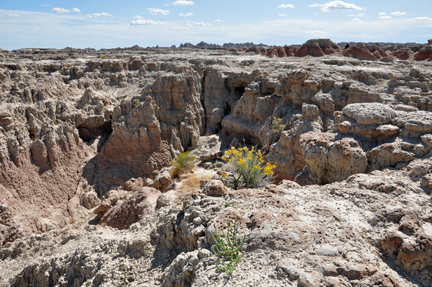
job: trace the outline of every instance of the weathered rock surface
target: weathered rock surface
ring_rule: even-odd
[[[309,132],[301,136],[299,141],[300,151],[304,158],[307,164],[305,168],[305,172],[308,177],[303,179],[304,175],[299,175],[296,180],[304,184],[308,181],[312,183],[324,184],[343,180],[354,174],[361,173],[365,173],[367,169],[367,156],[357,141],[351,138],[345,138],[337,139],[335,133],[317,133]]]
[[[431,286],[431,210],[430,193],[432,189],[430,154],[432,147],[432,68],[426,58],[430,45],[402,51],[361,44],[342,50],[328,40],[311,40],[299,48],[276,48],[270,54],[282,58],[265,57],[241,51],[211,55],[206,51],[176,53],[169,50],[107,52],[97,51],[58,53],[58,60],[51,59],[52,54],[10,52],[0,63],[0,224],[0,285],[25,286],[120,286],[125,285],[162,286],[298,286]],[[277,178],[284,181],[256,190],[232,191],[217,180],[186,195],[186,187],[176,191],[176,182],[171,180],[168,167],[172,159],[181,152],[191,150],[208,162],[208,169],[217,169],[222,163],[217,158],[230,145],[255,145],[263,149],[267,161],[277,165]],[[238,236],[245,239],[243,258],[232,278],[218,274],[210,249],[215,232],[234,219],[238,221]],[[181,205],[149,186],[180,193]],[[285,127],[274,128],[275,119],[281,119]],[[188,188],[199,186],[199,173],[195,173],[195,183]],[[416,60],[413,64],[400,59]]]
[[[0,267],[5,271],[0,278],[14,286],[26,286],[31,284],[41,286],[79,284],[83,286],[100,285],[130,285],[153,286],[157,284],[164,286],[204,286],[211,284],[218,286],[239,286],[263,284],[274,286],[357,286],[427,286],[431,284],[430,239],[432,229],[429,220],[432,210],[429,196],[419,190],[419,183],[411,180],[409,171],[401,171],[393,173],[378,171],[372,176],[365,174],[352,176],[348,180],[319,187],[311,186],[288,188],[283,185],[277,186],[279,194],[260,189],[232,191],[223,197],[207,196],[201,192],[188,194],[183,200],[183,206],[165,206],[158,210],[152,209],[136,223],[123,230],[100,226],[88,226],[84,228],[65,228],[27,237],[5,245],[0,251]],[[227,226],[227,220],[237,221],[238,240],[246,239],[242,249],[245,253],[236,270],[230,277],[219,273],[215,267],[216,258],[209,249],[214,242],[212,234]],[[385,180],[400,181],[406,187],[386,193],[372,188]],[[228,201],[234,207],[224,207]],[[406,198],[412,198],[407,207]],[[391,261],[401,267],[392,266]]]
[[[149,187],[145,187],[120,204],[116,203],[117,205],[107,211],[100,220],[99,224],[108,226],[113,227],[119,229],[127,229],[132,224],[137,222],[141,219],[147,214],[153,213],[156,208],[156,202],[161,194],[158,190]]]

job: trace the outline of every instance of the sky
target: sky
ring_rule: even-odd
[[[361,42],[408,42],[427,43],[427,39],[432,39],[432,0],[362,0],[332,1],[310,0],[269,0],[265,1],[247,0],[172,0],[168,1],[144,0],[77,0],[73,1],[55,0],[19,0],[11,1],[1,0],[0,5],[0,48],[8,50],[23,48],[109,48],[138,46],[169,46],[189,42],[195,44],[201,41],[218,44],[251,42],[272,45],[302,44],[309,39],[320,38],[328,38],[336,42],[348,41]]]

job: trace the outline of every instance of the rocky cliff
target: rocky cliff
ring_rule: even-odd
[[[432,228],[430,192],[432,188],[430,153],[432,146],[432,70],[428,44],[417,51],[383,50],[378,47],[360,44],[343,50],[329,40],[311,40],[300,47],[276,48],[265,56],[229,50],[215,56],[206,51],[150,50],[127,50],[116,54],[97,51],[0,52],[0,241],[1,281],[14,286],[131,285],[195,286],[218,285],[241,286],[271,282],[272,286],[406,286],[429,286],[432,282]],[[212,154],[231,145],[255,145],[264,150],[267,160],[277,166],[277,184],[258,190],[222,191],[215,197],[199,190],[187,195],[181,207],[159,193],[176,187],[165,168],[177,154],[187,150],[203,152],[210,159],[217,159]],[[218,277],[209,247],[212,243],[211,235],[228,217],[240,221],[239,232],[247,235],[245,262],[234,277]],[[282,130],[273,130],[277,118],[285,125]],[[224,208],[226,202],[234,202],[234,208]],[[248,274],[262,268],[262,274]]]

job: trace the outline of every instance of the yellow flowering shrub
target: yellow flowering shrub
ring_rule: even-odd
[[[234,174],[233,182],[235,189],[246,187],[256,187],[261,185],[264,181],[272,176],[276,166],[264,162],[264,158],[260,150],[255,150],[253,146],[250,150],[246,147],[238,149],[232,147],[231,149],[227,150],[222,158],[226,162],[231,166]]]

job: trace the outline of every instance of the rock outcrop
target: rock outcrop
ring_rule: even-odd
[[[329,40],[311,40],[300,47],[277,47],[269,52],[256,49],[257,54],[241,51],[210,54],[205,50],[136,49],[113,51],[74,50],[11,52],[0,63],[0,269],[0,285],[89,285],[196,286],[221,285],[240,286],[268,284],[274,286],[376,286],[428,286],[432,283],[430,197],[432,186],[430,157],[432,148],[432,70],[428,62],[430,44],[415,48],[388,48],[358,43],[344,50]],[[233,191],[221,181],[220,155],[229,146],[249,145],[262,149],[267,161],[277,166],[274,184],[261,189]],[[244,239],[244,259],[231,279],[218,275],[211,249],[216,231],[226,227],[227,220],[237,220],[238,235]],[[210,173],[200,187],[201,166],[182,184],[170,177],[169,164],[174,157],[187,150],[194,150]]]

